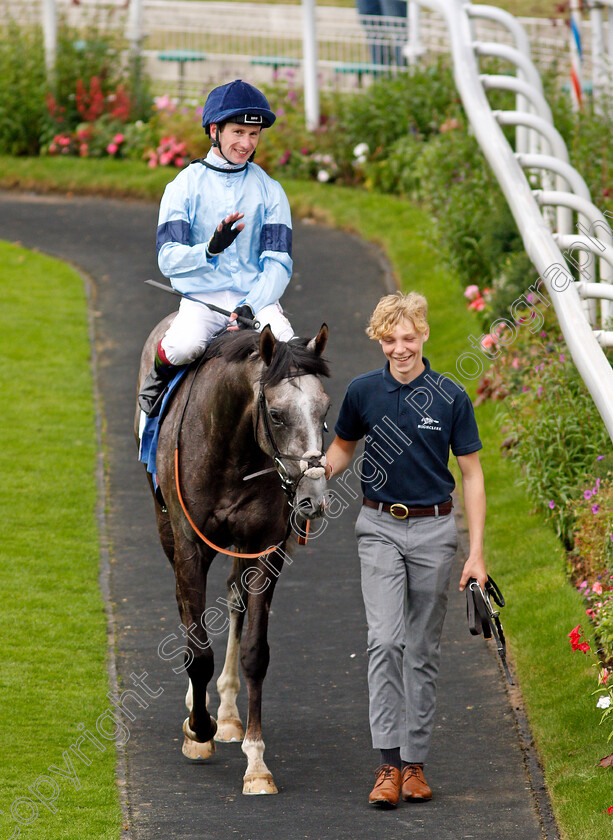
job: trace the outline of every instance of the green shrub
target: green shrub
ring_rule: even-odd
[[[14,22],[9,21],[0,37],[0,89],[2,93],[0,97],[0,153],[14,155],[37,155],[39,150],[41,126],[47,118],[45,103],[46,81],[44,63],[42,59],[43,51],[42,34],[38,31],[34,31],[18,27]]]
[[[540,310],[545,319],[545,328],[536,335],[524,327],[518,329],[516,339],[511,347],[505,348],[493,365],[498,379],[489,374],[491,380],[495,380],[499,395],[504,401],[499,418],[507,435],[505,447],[511,457],[520,463],[521,478],[538,507],[550,516],[556,532],[568,550],[573,549],[576,520],[576,501],[581,498],[586,486],[591,486],[606,473],[608,462],[605,458],[601,467],[599,459],[610,450],[610,437],[588,391],[571,359],[552,312],[541,306]]]

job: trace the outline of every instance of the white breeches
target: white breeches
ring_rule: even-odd
[[[214,334],[227,325],[228,317],[213,311],[200,303],[184,298],[180,302],[178,314],[167,331],[161,342],[168,361],[174,365],[184,365],[196,359],[203,353]],[[294,332],[279,303],[275,302],[256,312],[255,317],[260,323],[260,330],[269,323],[273,333],[278,340],[287,341],[294,336]],[[244,295],[236,292],[223,291],[191,295],[193,297],[232,312]]]

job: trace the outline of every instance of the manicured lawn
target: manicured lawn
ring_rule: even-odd
[[[99,540],[96,517],[97,489],[95,473],[97,452],[86,297],[81,276],[59,262],[0,241],[2,304],[0,311],[2,338],[0,448],[0,553],[1,584],[0,761],[3,782],[0,797],[0,832],[9,839],[17,825],[10,809],[22,823],[22,836],[51,840],[119,837],[120,815],[115,777],[115,742],[104,740],[104,751],[91,744],[83,749],[90,766],[69,750],[80,735],[79,724],[96,734],[96,721],[108,706],[106,617],[98,584]],[[29,787],[54,801],[46,807]],[[68,778],[49,769],[53,765],[73,777]],[[53,779],[57,789],[39,777]]]

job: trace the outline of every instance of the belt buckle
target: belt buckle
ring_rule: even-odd
[[[394,503],[390,505],[389,513],[395,518],[402,520],[407,518],[409,515],[409,510],[407,506],[401,503]],[[401,509],[401,513],[394,512],[394,508]]]

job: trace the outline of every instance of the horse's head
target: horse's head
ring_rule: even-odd
[[[319,377],[329,375],[327,364],[322,356],[328,337],[328,328],[324,323],[316,336],[310,340],[294,339],[288,343],[277,341],[268,326],[262,331],[259,344],[259,352],[264,365],[262,377],[256,387],[256,432],[259,446],[272,457],[292,505],[306,520],[323,515],[326,485],[323,446],[323,431],[325,418],[330,402]]]

